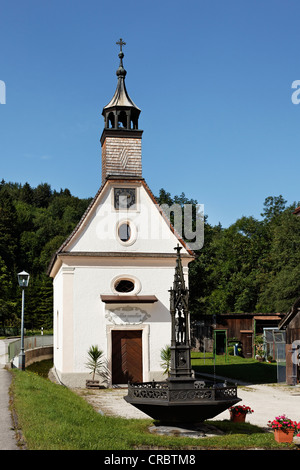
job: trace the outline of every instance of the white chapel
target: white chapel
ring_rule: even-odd
[[[104,127],[100,141],[102,148],[102,179],[101,186],[84,215],[72,233],[54,255],[48,272],[53,279],[54,299],[54,369],[60,381],[70,387],[82,387],[90,376],[86,366],[88,349],[95,344],[103,351],[109,368],[110,386],[165,379],[161,365],[161,349],[170,344],[171,334],[171,321],[169,307],[169,290],[173,283],[176,260],[175,247],[179,244],[186,283],[188,283],[188,265],[194,258],[193,253],[177,234],[158,205],[142,174],[142,131],[138,126],[140,110],[129,97],[125,85],[126,72],[124,68],[122,47],[125,43],[120,39],[120,64],[117,70],[117,85],[115,93],[111,100],[103,109]]]

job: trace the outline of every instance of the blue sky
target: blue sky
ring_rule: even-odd
[[[103,129],[102,109],[111,99],[117,84],[118,51],[117,40],[121,37],[126,41],[124,63],[127,72],[126,85],[130,96],[142,110],[139,124],[143,132],[143,175],[155,195],[162,187],[173,195],[184,193],[204,205],[209,223],[228,226],[244,215],[260,218],[265,197],[282,195],[290,203],[300,200],[299,178],[300,134],[300,106],[292,103],[292,82],[300,79],[299,45],[300,41],[300,4],[298,0],[187,0],[115,1],[89,0],[0,0],[0,36],[1,50],[0,79],[6,84],[6,104],[0,104],[0,179],[36,186],[45,181],[54,189],[67,188],[77,197],[93,197],[101,184],[101,148],[99,140]]]

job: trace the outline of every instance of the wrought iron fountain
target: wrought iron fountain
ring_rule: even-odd
[[[195,378],[191,365],[190,327],[189,308],[189,292],[185,284],[180,253],[181,247],[176,246],[177,256],[173,286],[170,290],[171,340],[171,363],[169,377],[164,381],[157,381],[128,384],[128,394],[123,398],[128,402],[149,416],[163,424],[175,425],[184,424],[197,424],[214,417],[240,401],[237,395],[237,385],[224,382],[216,382],[215,378],[211,381]]]

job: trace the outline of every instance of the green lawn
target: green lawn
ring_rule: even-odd
[[[212,357],[212,354],[207,354],[205,359],[204,355],[197,352],[191,352],[192,362],[192,368],[197,373],[214,374],[227,377],[233,380],[239,380],[253,384],[266,383],[277,383],[277,363],[258,362],[256,359],[247,359],[237,356],[216,356],[216,360],[212,359],[207,359],[208,356]],[[201,359],[195,359],[195,356],[201,356]]]
[[[263,449],[296,448],[285,444],[277,444],[271,432],[264,432],[261,428],[246,423],[242,424],[232,423],[228,420],[211,422],[214,426],[218,426],[225,434],[221,436],[198,439],[178,437],[156,436],[148,432],[149,425],[153,424],[153,420],[126,419],[103,416],[96,412],[84,399],[65,387],[53,383],[45,378],[44,370],[49,369],[49,363],[45,362],[46,366],[40,363],[23,372],[16,369],[12,370],[13,379],[12,386],[13,405],[18,418],[18,424],[24,436],[28,450],[118,450],[149,449],[241,449],[258,448]]]

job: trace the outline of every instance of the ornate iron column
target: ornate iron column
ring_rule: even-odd
[[[171,325],[171,358],[170,377],[169,379],[172,383],[173,379],[183,378],[188,379],[192,377],[190,354],[190,336],[189,299],[189,292],[185,285],[182,264],[180,254],[181,247],[178,244],[175,249],[177,252],[177,256],[174,279],[173,286],[170,290],[170,303]]]
[[[169,290],[170,296],[171,331],[171,357],[170,376],[164,381],[158,382],[128,383],[128,395],[124,397],[125,400],[148,415],[164,424],[195,425],[213,417],[240,401],[237,395],[237,385],[231,385],[226,382],[216,383],[195,378],[191,366],[190,352],[191,348],[190,343],[189,293],[185,284],[180,253],[181,247],[176,246],[177,255],[173,287]]]

